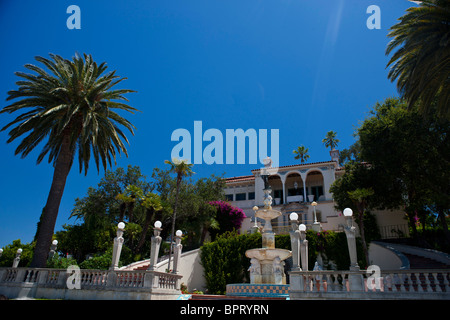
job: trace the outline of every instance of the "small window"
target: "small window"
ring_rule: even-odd
[[[254,200],[255,198],[255,192],[249,192],[248,195],[248,199],[250,200]]]
[[[226,195],[225,196],[227,201],[233,201],[233,194],[228,194]]]
[[[236,194],[236,201],[239,201],[246,200],[246,193],[240,193]]]

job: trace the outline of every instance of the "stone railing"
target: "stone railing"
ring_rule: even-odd
[[[160,298],[165,299],[176,298],[180,293],[181,275],[152,271],[91,270],[81,269],[74,273],[69,272],[65,269],[29,268],[0,268],[0,293],[10,298],[25,297],[33,298],[88,299],[156,299]]]
[[[440,270],[425,269],[423,270],[390,270],[382,271],[378,269],[378,272],[354,271],[302,271],[290,272],[290,295],[291,299],[318,298],[330,298],[343,299],[347,298],[366,299],[386,299],[390,298],[403,299],[450,299],[450,269]]]

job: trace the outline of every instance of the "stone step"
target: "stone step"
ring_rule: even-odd
[[[144,265],[140,267],[135,268],[132,270],[147,270],[147,269],[149,266],[149,264],[145,265]]]
[[[450,265],[441,262],[428,258],[422,256],[405,253],[403,253],[408,259],[410,263],[410,269],[449,269]]]

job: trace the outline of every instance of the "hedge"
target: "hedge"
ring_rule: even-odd
[[[226,284],[237,283],[249,283],[249,277],[248,269],[250,265],[250,259],[245,256],[246,249],[261,248],[261,233],[240,235],[235,232],[228,232],[217,237],[215,241],[204,244],[201,248],[201,262],[204,269],[204,275],[206,282],[208,293],[213,294],[225,294],[226,288]],[[319,253],[321,253],[323,260],[325,269],[348,270],[350,263],[347,242],[345,233],[337,232],[325,231],[318,233],[308,229],[306,236],[308,241],[308,258],[309,270],[312,270],[315,262]],[[275,242],[276,248],[291,250],[290,235],[276,235]],[[365,268],[366,264],[362,249],[361,242],[357,237],[357,243],[359,263],[361,268]]]

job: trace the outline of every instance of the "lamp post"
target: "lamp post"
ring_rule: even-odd
[[[346,222],[344,229],[347,239],[348,246],[350,258],[350,271],[354,271],[357,272],[361,270],[357,262],[356,237],[356,229],[353,225],[353,212],[351,208],[346,208],[343,212]],[[363,277],[360,273],[349,274],[349,285],[351,291],[363,291]]]
[[[12,268],[17,268],[20,261],[20,258],[22,253],[22,249],[20,248],[19,248],[16,253],[16,257],[14,258]]]
[[[177,274],[178,272],[178,268],[180,260],[182,249],[181,238],[182,240],[182,232],[181,230],[177,230],[175,234],[175,245],[174,256],[173,269],[172,273]]]
[[[150,264],[147,270],[151,270],[152,271],[156,269],[155,267],[157,263],[157,260],[161,243],[162,239],[160,236],[162,223],[160,221],[156,221],[154,224],[154,235],[151,239],[151,247],[150,260]]]
[[[292,212],[289,217],[290,218],[291,226],[291,231],[289,231],[290,235],[291,244],[292,252],[292,262],[293,260],[291,271],[301,271],[300,262],[300,240],[298,226],[298,214],[294,212]]]
[[[311,204],[312,208],[313,206],[314,217],[314,221],[312,229],[317,232],[319,232],[321,231],[321,227],[319,222],[317,221],[316,210],[317,202],[313,201]]]
[[[0,258],[2,256],[3,250],[4,249],[0,248]]]
[[[53,240],[51,245],[50,248],[48,259],[49,260],[51,260],[53,257],[56,251],[58,242],[57,240]]]
[[[120,258],[122,247],[124,241],[123,234],[125,226],[125,222],[119,222],[118,224],[117,235],[115,239],[114,237],[114,243],[112,259],[112,263],[110,267],[110,270],[114,270],[118,269],[118,265]]]
[[[259,209],[258,206],[255,206],[252,208],[255,213],[254,218],[254,224],[252,228],[251,227],[251,232],[252,234],[258,232],[259,229],[257,223],[257,218],[256,214]]]
[[[300,241],[300,250],[301,266],[303,271],[308,271],[308,240],[306,240],[306,225],[302,224],[300,224],[298,228]]]

